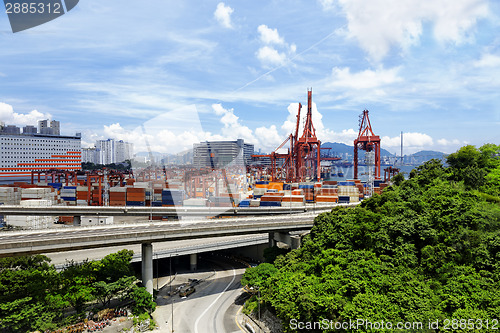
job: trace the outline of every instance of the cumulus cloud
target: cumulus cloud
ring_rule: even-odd
[[[481,58],[477,61],[474,62],[474,66],[482,68],[483,67],[487,68],[492,67],[499,67],[500,65],[500,56],[492,54],[483,54]]]
[[[445,146],[456,145],[460,145],[461,143],[461,141],[457,139],[449,140],[442,138],[443,139],[438,139],[437,142],[440,145]]]
[[[228,28],[232,28],[231,15],[233,13],[234,9],[228,6],[227,6],[222,2],[220,2],[217,6],[217,7],[214,13],[214,16],[216,19],[223,27]]]
[[[246,126],[242,125],[239,120],[239,117],[235,115],[233,109],[227,109],[223,108],[221,104],[213,104],[212,107],[215,111],[216,115],[221,116],[220,121],[224,126],[221,131],[223,136],[228,140],[235,140],[240,138],[249,143],[257,143],[254,135],[252,130]]]
[[[318,111],[316,103],[313,102],[311,107],[312,111],[312,119],[315,129],[317,138],[323,142],[333,142],[344,143],[349,145],[353,145],[353,141],[357,136],[357,132],[353,129],[343,129],[340,131],[336,131],[325,127],[322,121],[323,117],[322,113]],[[288,107],[288,115],[281,127],[286,134],[295,133],[299,103],[290,103]],[[302,106],[299,127],[299,131],[298,136],[302,135],[303,132],[305,116],[307,112],[307,104]]]
[[[259,34],[259,38],[262,44],[264,44],[256,53],[256,55],[264,67],[283,66],[296,51],[296,45],[294,44],[289,45],[281,35],[280,37],[278,30],[269,28],[267,25],[262,24],[257,29]]]
[[[213,104],[212,107],[216,115],[220,116],[220,121],[224,126],[221,130],[222,135],[217,140],[230,140],[243,139],[247,143],[255,144],[256,148],[261,148],[269,152],[275,149],[285,138],[279,133],[277,128],[275,125],[259,127],[253,130],[241,123],[239,117],[235,115],[233,109],[226,109],[220,104]]]
[[[264,148],[265,150],[270,152],[278,147],[286,138],[279,134],[276,125],[272,125],[268,127],[259,127],[255,129],[255,135],[259,142],[260,147]]]
[[[413,132],[407,132],[409,133],[404,133],[403,138],[403,147],[414,148],[420,148],[429,147],[434,144],[432,137],[428,135],[423,133]],[[401,144],[401,136],[392,137],[386,136],[381,137],[381,145],[384,147],[399,147]]]
[[[285,64],[287,59],[287,57],[285,53],[281,53],[272,47],[266,46],[260,48],[257,52],[257,57],[261,62],[267,66],[280,66]]]
[[[52,119],[51,114],[47,113],[42,113],[36,110],[33,110],[26,114],[23,114],[15,112],[12,106],[8,104],[0,102],[0,121],[2,121],[7,125],[13,125],[24,126],[28,125],[37,126],[38,124],[38,120]]]
[[[332,80],[331,85],[337,88],[360,89],[371,89],[403,81],[402,78],[398,76],[399,67],[389,69],[379,68],[375,70],[366,70],[354,73],[351,73],[350,68],[346,67],[341,68],[335,67],[332,71]]]
[[[453,42],[458,44],[466,42],[473,28],[478,20],[486,17],[489,13],[487,0],[437,0],[430,2],[415,0],[409,0],[396,2],[388,0],[339,0],[338,3],[347,19],[347,36],[357,40],[362,48],[376,61],[381,60],[394,45],[405,49],[413,45],[418,44],[423,31],[423,23],[432,23],[434,37],[441,42]],[[333,5],[333,1],[327,0],[321,0],[324,9],[330,9]]]
[[[284,38],[280,36],[277,30],[278,29],[272,29],[267,26],[267,25],[261,24],[257,29],[260,35],[260,37],[261,41],[265,44],[274,44],[281,45],[285,44],[285,42]]]

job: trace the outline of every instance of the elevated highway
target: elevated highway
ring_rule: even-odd
[[[240,207],[186,207],[182,206],[174,207],[146,207],[124,206],[61,206],[39,207],[24,207],[17,205],[0,205],[0,215],[26,215],[49,216],[65,216],[69,215],[80,216],[145,216],[192,217],[219,216],[248,216],[284,214],[289,214],[313,211],[327,207],[331,208],[331,206],[321,205],[306,205],[298,207],[250,207],[246,208]]]
[[[130,225],[122,225],[104,226],[84,228],[85,227],[52,230],[12,232],[7,232],[0,234],[0,257],[46,253],[133,244],[139,244],[189,239],[263,233],[292,231],[310,229],[317,213],[303,213],[297,214],[260,217],[250,217],[196,220],[190,221],[148,222]]]
[[[152,294],[153,288],[152,280],[153,276],[153,257],[152,244],[158,242],[192,239],[268,233],[270,241],[274,241],[274,234],[286,239],[289,232],[310,229],[318,213],[331,210],[332,206],[312,206],[308,208],[304,206],[299,214],[294,209],[279,207],[275,208],[255,209],[246,208],[240,209],[233,208],[225,209],[219,214],[230,213],[243,216],[239,217],[212,219],[202,218],[194,219],[195,216],[207,216],[207,209],[179,208],[173,207],[176,213],[181,210],[193,219],[185,221],[149,222],[130,225],[103,226],[87,228],[80,227],[54,230],[7,232],[0,234],[0,257],[57,252],[135,244],[141,244],[143,283]],[[129,215],[132,210],[137,215],[148,216],[156,208],[159,215],[165,214],[167,207],[114,207],[52,207],[31,209],[31,207],[7,206],[0,206],[0,214],[44,215],[90,215],[87,211],[95,210],[94,214],[105,215]],[[337,205],[335,206],[353,206],[357,204]]]

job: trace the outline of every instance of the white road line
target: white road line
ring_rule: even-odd
[[[218,300],[227,290],[231,285],[234,281],[236,277],[236,272],[234,268],[233,269],[233,277],[231,281],[221,293],[219,293],[219,295],[205,310],[197,319],[195,322],[195,327],[194,325],[195,333],[198,333],[198,325],[201,319],[207,312]]]

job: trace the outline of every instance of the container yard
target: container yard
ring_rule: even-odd
[[[147,180],[143,177],[125,179],[121,184],[115,184],[112,188],[105,178],[99,183],[87,183],[83,180],[78,180],[78,185],[66,185],[62,183],[49,183],[41,182],[36,184],[20,183],[0,186],[0,203],[7,205],[34,206],[118,206],[161,207],[297,207],[306,205],[348,203],[359,202],[369,194],[367,184],[358,180],[306,182],[287,182],[260,180],[255,180],[255,176],[250,173],[243,175],[226,171],[226,177],[218,180],[219,172],[196,176],[196,180],[207,185],[205,189],[190,190],[190,184],[195,181],[185,177],[187,170],[173,169],[168,172],[177,175],[168,180],[162,179]],[[62,216],[55,220],[49,217],[6,216],[6,224],[31,229],[50,228],[54,223],[73,225],[73,216]],[[388,184],[378,180],[374,182],[374,193],[380,193]],[[114,222],[104,219],[103,221],[89,221],[81,223],[87,225],[109,224]],[[154,220],[162,220],[161,216],[154,216]]]
[[[388,179],[400,170],[393,168],[386,169],[385,180],[381,181],[380,158],[380,136],[375,136],[366,109],[361,116],[358,136],[354,143],[354,179],[342,181],[322,179],[323,172],[321,161],[330,161],[339,159],[331,156],[325,157],[321,155],[321,141],[317,139],[312,117],[312,90],[307,90],[308,103],[301,134],[299,134],[302,104],[298,104],[296,128],[272,154],[262,155],[250,155],[246,157],[267,158],[272,163],[265,165],[231,162],[224,166],[223,150],[229,147],[243,150],[253,146],[244,144],[242,139],[232,142],[208,143],[197,145],[200,156],[205,152],[205,165],[157,166],[151,166],[124,172],[105,168],[86,172],[56,169],[31,171],[31,182],[21,182],[0,186],[0,204],[28,206],[108,206],[131,207],[239,207],[302,207],[306,205],[332,205],[358,202],[369,196],[380,193],[388,184]],[[114,219],[88,217],[75,222],[74,216],[61,216],[55,221],[48,217],[8,216],[4,219],[8,225],[31,229],[47,228],[56,223],[66,225],[94,225],[115,223]],[[358,161],[358,150],[366,151],[368,180],[364,183],[357,179]],[[168,219],[161,216],[150,216],[154,220]],[[288,143],[287,153],[282,152]]]

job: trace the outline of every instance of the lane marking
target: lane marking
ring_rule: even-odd
[[[235,316],[235,321],[238,327],[241,331],[246,333],[247,331],[242,328],[239,323],[237,319],[238,319],[238,316],[239,314],[242,310],[244,306],[241,306],[239,310],[237,312]]]
[[[231,281],[225,288],[218,296],[204,311],[197,319],[195,322],[195,327],[194,325],[195,331],[195,333],[198,333],[198,325],[201,319],[207,312],[218,300],[227,290],[231,285],[234,281],[236,277],[236,272],[234,268],[233,269],[233,277]]]

